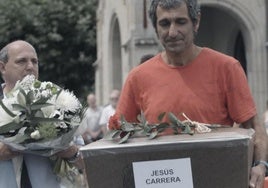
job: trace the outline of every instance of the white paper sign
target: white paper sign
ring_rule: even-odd
[[[151,161],[133,162],[133,168],[135,184],[135,188],[193,188],[192,172],[191,167],[191,163],[190,158],[181,158],[183,159],[160,160],[155,161]]]

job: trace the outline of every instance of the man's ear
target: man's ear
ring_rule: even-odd
[[[5,71],[5,63],[1,61],[0,62],[0,71],[2,75],[3,75],[3,74]]]
[[[195,33],[197,33],[199,28],[201,17],[201,13],[198,13],[198,17],[195,25],[194,24],[194,29]]]

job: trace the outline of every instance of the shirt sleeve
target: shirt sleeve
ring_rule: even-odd
[[[237,123],[241,123],[246,121],[255,115],[256,115],[256,108],[247,80],[245,73],[241,66],[239,62],[236,62],[236,63],[229,67],[227,79],[227,105],[231,118]]]

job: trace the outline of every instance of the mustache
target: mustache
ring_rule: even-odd
[[[171,38],[173,37],[170,37],[166,38],[165,42],[176,42],[184,39],[182,38],[184,37],[179,37]]]

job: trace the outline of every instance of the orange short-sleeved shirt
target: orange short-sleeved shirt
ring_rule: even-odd
[[[256,113],[256,109],[253,98],[250,91],[245,74],[239,62],[233,58],[208,48],[203,48],[200,54],[191,62],[185,66],[179,67],[174,67],[170,66],[164,62],[160,54],[157,55],[145,63],[134,68],[129,74],[122,91],[116,111],[117,116],[123,115],[129,122],[137,121],[136,116],[143,111],[149,123],[156,123],[160,113],[165,112],[171,112],[178,116],[179,119],[184,120],[180,115],[183,112],[193,121],[204,123],[228,125],[232,125],[234,122],[241,123],[253,117]]]

